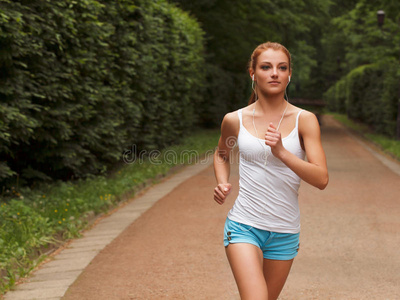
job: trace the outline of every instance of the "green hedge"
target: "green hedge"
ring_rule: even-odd
[[[398,93],[400,77],[399,64],[396,60],[388,60],[379,63],[366,65],[361,66],[353,70],[331,87],[324,95],[328,108],[332,111],[343,113],[345,112],[349,118],[360,121],[368,125],[377,132],[390,136],[395,136],[396,132],[396,123],[398,104]]]
[[[324,95],[324,97],[327,101],[326,102],[327,108],[331,111],[339,112],[341,113],[345,113],[346,111],[346,93],[347,89],[346,85],[347,81],[346,82],[346,77],[345,77],[337,81],[335,85],[330,88]]]
[[[0,0],[0,180],[3,184],[16,178],[20,180],[80,177],[98,173],[120,160],[124,149],[131,149],[134,144],[137,150],[161,148],[174,142],[190,130],[198,121],[198,115],[205,78],[203,52],[203,33],[197,22],[181,10],[163,0],[110,1],[102,0],[57,1],[45,0],[16,1]]]

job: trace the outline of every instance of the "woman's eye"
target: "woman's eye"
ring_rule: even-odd
[[[270,66],[261,66],[261,69],[266,70],[270,69],[272,67]],[[287,66],[282,66],[278,68],[281,70],[286,71],[288,69]]]

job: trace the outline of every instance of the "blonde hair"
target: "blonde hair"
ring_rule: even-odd
[[[271,49],[278,51],[279,50],[284,52],[288,58],[289,62],[289,72],[290,72],[292,68],[291,63],[291,57],[290,53],[287,49],[287,48],[280,44],[275,42],[270,42],[268,41],[257,46],[254,50],[251,56],[248,66],[248,70],[254,72],[256,68],[257,62],[257,60],[260,54],[266,50]],[[254,90],[250,96],[249,103],[247,104],[251,104],[255,102],[255,100],[256,96]]]

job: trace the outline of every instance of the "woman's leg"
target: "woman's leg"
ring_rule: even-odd
[[[285,283],[291,268],[294,259],[288,260],[277,260],[263,259],[263,270],[265,279],[268,289],[268,300],[276,300],[278,297]]]
[[[267,286],[263,271],[263,254],[260,248],[252,244],[246,243],[231,243],[226,247],[226,251],[229,262],[240,293],[241,299],[245,300],[249,299],[254,300],[264,300],[268,299],[268,293]]]

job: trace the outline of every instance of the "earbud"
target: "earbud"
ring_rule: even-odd
[[[252,80],[254,81],[254,73],[252,76]]]
[[[290,83],[291,77],[291,76],[288,76],[289,81]]]

